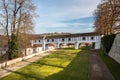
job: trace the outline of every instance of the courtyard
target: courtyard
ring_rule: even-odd
[[[98,79],[107,80],[118,80],[120,79],[119,75],[120,77],[119,71],[120,73],[120,68],[119,70],[120,65],[112,59],[105,55],[103,53],[101,50],[90,50],[86,47],[82,47],[81,49],[76,50],[72,48],[66,48],[58,49],[54,51],[47,53],[49,52],[42,54],[45,56],[41,56],[39,55],[27,60],[21,61],[24,62],[31,63],[26,65],[28,66],[21,67],[21,69],[15,70],[17,71],[13,70],[12,71],[12,67],[14,70],[14,65],[15,66],[18,67],[18,65],[16,66],[16,64],[9,66],[11,68],[4,68],[2,69],[6,71],[11,73],[10,74],[6,76],[2,77],[1,78],[0,80],[100,80]],[[32,62],[32,59],[36,59],[36,60]],[[19,62],[20,63],[16,63],[19,64],[24,65]],[[37,60],[36,58],[37,58],[39,59]],[[2,73],[5,74],[7,73]]]

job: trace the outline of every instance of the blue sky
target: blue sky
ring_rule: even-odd
[[[39,34],[42,33],[47,33],[58,32],[62,32],[79,33],[92,32],[94,30],[93,26],[94,21],[94,17],[93,15],[94,11],[99,3],[100,3],[100,0],[33,0],[33,2],[37,8],[36,11],[36,12],[39,16],[40,17],[36,17],[34,21],[35,21],[35,33]]]

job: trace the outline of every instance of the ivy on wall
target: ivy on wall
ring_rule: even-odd
[[[9,46],[8,54],[8,58],[9,60],[12,59],[20,57],[18,55],[18,37],[14,34],[12,34],[11,37],[11,41],[9,43],[8,48]]]
[[[111,48],[113,43],[116,36],[116,34],[111,34],[113,35],[108,35],[103,37],[102,39],[102,43],[103,47],[107,54],[108,54]]]

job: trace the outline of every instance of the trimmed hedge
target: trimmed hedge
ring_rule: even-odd
[[[116,36],[116,34],[111,34],[113,35],[108,35],[103,37],[102,40],[103,47],[105,50],[107,54],[108,54],[111,48],[113,43]]]

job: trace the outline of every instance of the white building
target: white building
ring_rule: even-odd
[[[46,50],[51,47],[52,48],[53,47],[57,48],[61,48],[62,43],[63,44],[67,44],[65,45],[70,44],[74,44],[75,48],[75,49],[79,49],[80,44],[85,43],[92,43],[92,44],[95,50],[96,49],[100,49],[101,40],[101,36],[98,34],[94,32],[90,33],[85,33],[71,34],[60,35],[46,36],[38,36],[31,41],[32,45],[32,46],[37,45],[43,45],[41,46],[43,50]],[[51,46],[52,45],[54,46]]]

